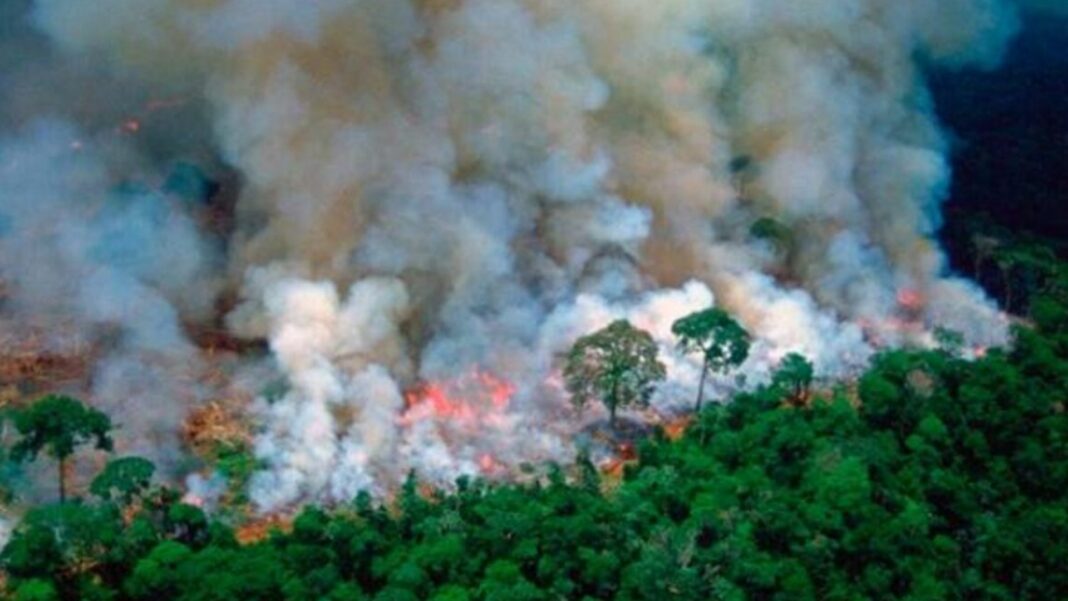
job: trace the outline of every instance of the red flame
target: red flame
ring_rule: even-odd
[[[471,426],[498,420],[507,409],[517,388],[508,381],[481,369],[474,369],[468,374],[452,380],[436,382],[425,382],[406,393],[407,408],[401,418],[402,424],[431,419]]]
[[[184,106],[188,101],[183,98],[172,98],[170,99],[152,99],[145,104],[139,112],[126,118],[115,130],[120,134],[138,134],[144,126],[144,122],[155,113]]]
[[[918,311],[922,310],[925,303],[924,295],[919,290],[912,288],[902,288],[897,295],[897,300],[900,306],[905,309],[911,311]]]
[[[516,387],[508,381],[499,378],[487,372],[481,371],[476,371],[476,377],[488,394],[491,402],[495,408],[502,410],[506,409],[516,391]]]
[[[478,460],[478,464],[481,471],[485,474],[492,474],[501,471],[503,467],[493,456],[487,453],[483,453]]]

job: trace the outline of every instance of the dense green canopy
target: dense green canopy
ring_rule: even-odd
[[[813,386],[812,367],[801,355],[787,356],[769,385],[705,409],[678,441],[656,434],[640,443],[639,460],[628,466],[621,479],[603,476],[587,460],[526,485],[460,480],[453,491],[426,492],[413,477],[385,506],[363,494],[341,508],[306,507],[288,529],[239,545],[235,532],[246,518],[231,506],[209,517],[199,508],[181,503],[176,492],[151,484],[152,466],[134,457],[111,462],[93,484],[96,499],[33,507],[23,518],[0,555],[8,598],[23,600],[342,601],[689,600],[1054,600],[1068,596],[1068,286],[1044,283],[1026,302],[1034,325],[1017,328],[1012,350],[992,350],[979,360],[965,360],[960,337],[942,331],[938,350],[895,350],[879,355],[862,378],[830,388]],[[645,366],[656,366],[643,335],[626,324],[612,324],[605,339],[631,343],[606,349],[641,349]],[[225,471],[238,486],[255,464],[238,448],[218,454]],[[73,445],[60,446],[56,454],[73,452]]]
[[[21,599],[339,600],[764,599],[1060,599],[1068,592],[1068,428],[1068,337],[1064,319],[1053,316],[1037,331],[1019,330],[1016,349],[968,362],[947,351],[893,351],[880,356],[856,386],[812,394],[805,406],[787,402],[793,388],[774,385],[706,409],[682,440],[648,439],[621,483],[601,481],[596,469],[557,470],[540,484],[523,485],[460,481],[456,491],[424,497],[413,479],[389,507],[379,507],[363,496],[333,511],[307,507],[288,531],[241,547],[230,528],[156,488],[131,518],[110,501],[43,506],[28,513],[1,557],[11,590]],[[806,382],[803,371],[779,377],[780,382]]]

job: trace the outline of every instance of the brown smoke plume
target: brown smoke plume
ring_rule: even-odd
[[[256,452],[267,467],[252,480],[252,497],[266,511],[309,500],[342,500],[360,490],[387,491],[411,469],[432,482],[571,456],[578,424],[555,385],[556,358],[576,337],[624,315],[660,339],[672,376],[653,402],[663,412],[685,408],[698,378],[694,360],[676,354],[669,332],[673,319],[715,303],[734,311],[757,338],[753,356],[743,368],[749,382],[759,382],[786,352],[811,356],[822,376],[846,375],[863,365],[878,344],[929,343],[935,325],[961,331],[977,347],[1006,343],[1006,322],[974,285],[946,274],[945,260],[934,239],[947,180],[946,143],[934,120],[918,63],[992,66],[1017,26],[1012,4],[999,0],[208,0],[37,0],[32,22],[50,38],[53,68],[92,73],[127,90],[189,99],[186,127],[162,126],[150,143],[107,137],[75,152],[70,143],[92,133],[102,117],[69,111],[11,134],[0,145],[2,212],[11,225],[0,242],[0,269],[16,290],[10,312],[73,315],[92,338],[101,324],[119,324],[122,338],[99,367],[95,398],[121,408],[132,440],[163,428],[210,391],[185,390],[174,365],[193,372],[213,363],[185,339],[181,324],[208,322],[227,290],[240,296],[225,322],[237,337],[269,340],[270,359],[237,358],[231,380],[255,394]],[[231,228],[211,231],[196,220],[199,208],[172,192],[116,193],[115,181],[183,157],[207,158],[239,174],[240,188]],[[410,391],[431,384],[475,399],[494,396],[479,386],[510,381],[508,403],[489,403],[462,424],[434,411],[414,420]],[[266,369],[286,382],[281,395],[260,394],[254,382]]]

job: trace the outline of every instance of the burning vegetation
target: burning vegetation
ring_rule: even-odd
[[[855,377],[880,350],[903,346],[940,347],[939,328],[960,334],[963,355],[977,355],[1008,342],[1009,324],[980,289],[948,271],[930,232],[948,173],[944,141],[924,97],[916,56],[931,64],[985,63],[1006,43],[1012,27],[990,27],[1007,8],[1002,1],[934,2],[890,8],[831,1],[815,16],[780,2],[573,3],[508,0],[274,2],[270,10],[235,1],[157,0],[135,8],[120,0],[79,3],[42,0],[10,10],[14,45],[33,57],[3,89],[0,146],[0,316],[14,341],[0,346],[0,382],[11,396],[59,391],[77,394],[123,422],[115,446],[157,462],[161,476],[194,489],[219,479],[242,482],[252,511],[284,513],[308,502],[345,503],[360,492],[391,498],[410,472],[434,486],[451,488],[462,475],[524,480],[535,466],[570,463],[584,450],[608,462],[652,427],[670,425],[735,394],[776,380],[790,356],[804,361],[789,384],[794,406],[810,403],[812,381]],[[247,472],[234,480],[216,473],[219,446],[238,448]]]
[[[446,421],[464,428],[477,429],[482,426],[500,423],[507,411],[517,389],[514,385],[488,372],[475,368],[468,374],[457,379],[445,382],[428,382],[416,386],[405,395],[406,407],[400,418],[401,423],[407,425],[419,420],[437,420]]]
[[[0,488],[17,490],[26,504],[72,493],[88,500],[31,508],[0,556],[17,599],[390,599],[394,600],[816,598],[1060,598],[1066,470],[1041,468],[1063,463],[1063,379],[1068,287],[1040,249],[999,254],[1000,242],[978,238],[977,276],[998,264],[1005,308],[1034,308],[1030,323],[1013,323],[977,284],[951,272],[935,239],[951,148],[928,101],[925,69],[993,65],[1016,30],[1011,0],[743,0],[271,0],[19,0],[1,3],[0,64],[0,396],[10,460],[0,465]]]
[[[77,388],[85,385],[90,381],[92,366],[99,349],[81,339],[75,338],[64,339],[62,330],[3,321],[0,325],[0,386],[16,390],[30,395],[66,387]]]

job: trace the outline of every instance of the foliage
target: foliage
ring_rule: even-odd
[[[769,241],[776,246],[780,250],[788,248],[792,241],[793,234],[788,226],[770,217],[762,217],[754,222],[750,227],[749,234],[755,238]]]
[[[699,353],[703,360],[703,367],[695,409],[700,410],[702,404],[705,381],[709,371],[724,372],[742,364],[749,355],[750,337],[743,327],[728,313],[724,309],[714,307],[684,317],[675,322],[672,327],[673,334],[679,338],[679,347],[689,353]]]
[[[90,492],[104,500],[118,499],[128,505],[148,490],[156,467],[149,461],[139,457],[127,457],[110,461],[105,468],[92,482],[90,486]]]
[[[239,507],[247,505],[249,501],[247,493],[248,484],[255,472],[261,466],[248,445],[244,443],[224,442],[217,445],[215,449],[215,468],[227,481],[226,501],[230,507]]]
[[[601,400],[609,410],[611,423],[615,424],[617,410],[622,407],[646,405],[656,383],[666,376],[665,366],[657,359],[658,350],[656,344],[648,333],[637,329],[625,320],[618,320],[598,332],[582,337],[575,343],[567,357],[564,373],[565,383],[574,403],[581,408],[593,400]]]
[[[1068,306],[1063,295],[1048,290],[1027,301],[1035,327],[1018,327],[1013,350],[993,350],[974,362],[953,350],[957,338],[946,334],[942,349],[884,351],[854,384],[831,390],[813,388],[811,364],[798,354],[784,359],[769,385],[705,409],[678,441],[657,434],[640,443],[639,460],[627,466],[620,483],[600,474],[585,456],[575,467],[551,469],[546,477],[524,484],[461,479],[451,492],[427,491],[411,476],[392,501],[378,505],[363,493],[349,505],[328,510],[306,506],[288,530],[239,546],[224,513],[208,516],[167,488],[145,488],[146,463],[125,459],[112,462],[97,479],[98,500],[39,506],[28,511],[0,555],[6,598],[33,601],[111,600],[118,601],[326,600],[330,601],[651,600],[1051,600],[1068,595],[1068,411]],[[122,491],[137,492],[139,502],[128,505]],[[632,328],[625,336],[646,340]]]
[[[784,357],[772,379],[772,385],[784,391],[792,403],[796,405],[804,404],[808,399],[814,376],[814,366],[803,356],[796,353],[790,353]]]
[[[60,499],[64,501],[66,494],[64,467],[66,459],[72,455],[76,447],[88,442],[93,442],[96,448],[102,450],[111,450],[112,442],[110,435],[112,425],[108,416],[71,397],[50,394],[27,407],[14,413],[14,424],[21,438],[11,449],[11,457],[17,461],[34,460],[42,450],[58,461]]]
[[[972,277],[991,291],[1000,301],[1005,310],[1023,315],[1033,311],[1033,302],[1046,295],[1064,293],[1068,288],[1068,271],[1064,262],[1057,259],[1064,251],[1064,241],[1043,239],[1027,233],[1010,231],[988,216],[982,215],[970,215],[955,220],[946,235],[947,246],[971,272]]]
[[[309,506],[295,519],[291,531],[239,547],[229,528],[160,490],[146,492],[132,514],[124,514],[115,494],[91,504],[69,503],[34,508],[25,517],[0,557],[13,599],[210,600],[230,599],[343,600],[431,599],[449,601],[585,599],[648,600],[675,599],[1060,599],[1068,592],[1068,422],[1062,400],[1068,396],[1068,336],[1058,320],[1043,321],[1039,329],[1020,329],[1014,351],[994,351],[972,363],[946,351],[891,351],[878,356],[852,393],[808,390],[804,405],[785,403],[811,383],[810,364],[800,356],[784,360],[771,385],[708,408],[680,441],[654,436],[641,444],[639,458],[618,486],[606,487],[589,462],[526,485],[460,480],[454,492],[425,495],[412,477],[393,503],[381,507],[362,494],[352,505],[329,512]]]

